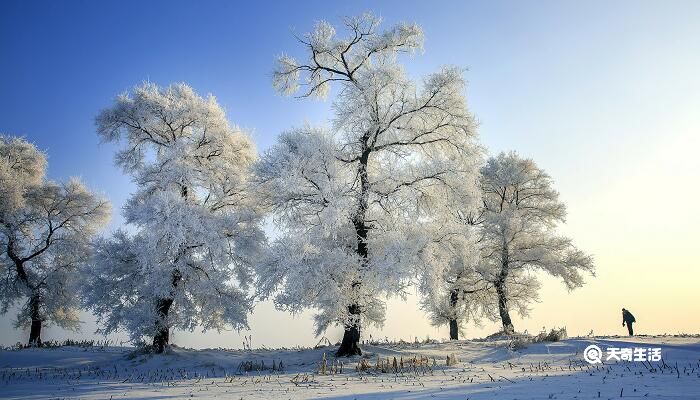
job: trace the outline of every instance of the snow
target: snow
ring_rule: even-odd
[[[343,374],[319,375],[319,364],[325,352],[330,361],[335,348],[263,350],[250,351],[215,349],[197,350],[174,348],[164,355],[143,355],[125,347],[91,348],[66,347],[51,349],[0,350],[0,398],[13,399],[122,399],[210,398],[279,399],[327,398],[336,399],[537,399],[639,398],[660,399],[700,399],[700,337],[657,336],[628,338],[606,337],[569,339],[560,342],[533,344],[520,351],[510,351],[506,341],[462,341],[428,344],[392,344],[363,346],[368,360],[374,366],[377,359],[425,357],[436,360],[437,366],[431,369],[406,370],[402,373],[371,371],[357,372],[355,368],[360,357],[344,360]],[[664,363],[613,362],[592,366],[583,361],[582,352],[590,343],[605,347],[661,347]],[[239,368],[243,361],[264,362],[267,368],[282,360],[284,371],[242,372]],[[455,365],[445,366],[446,356],[455,354],[460,361]]]

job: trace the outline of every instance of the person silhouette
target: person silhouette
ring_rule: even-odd
[[[630,336],[634,336],[633,327],[633,323],[637,322],[635,318],[630,311],[625,309],[626,308],[622,308],[622,314],[623,320],[622,324],[623,328],[626,325],[628,329],[629,335]]]

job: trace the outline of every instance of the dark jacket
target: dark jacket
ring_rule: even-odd
[[[636,322],[636,320],[634,316],[628,310],[624,310],[626,311],[623,311],[623,322],[627,323],[627,324]]]

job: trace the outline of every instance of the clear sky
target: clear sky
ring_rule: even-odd
[[[700,219],[700,1],[512,1],[508,2],[438,1],[331,2],[137,1],[26,1],[0,0],[0,132],[24,136],[49,153],[49,176],[60,181],[78,175],[93,189],[104,192],[114,204],[113,229],[121,224],[120,208],[134,187],[112,163],[113,147],[99,143],[93,124],[94,116],[120,93],[146,79],[162,85],[184,80],[202,94],[213,93],[226,110],[230,121],[251,132],[261,152],[272,144],[281,131],[308,121],[322,124],[330,115],[330,103],[278,97],[269,83],[275,55],[300,51],[291,33],[308,31],[316,21],[371,11],[385,18],[385,26],[403,21],[420,23],[426,35],[425,52],[406,60],[408,71],[417,78],[446,64],[468,67],[468,101],[481,122],[480,137],[491,153],[512,149],[532,158],[552,175],[569,211],[568,224],[561,229],[597,259],[598,275],[583,288],[570,293],[557,280],[545,278],[541,298],[528,319],[515,318],[516,330],[540,331],[541,327],[566,326],[571,334],[622,334],[620,307],[627,307],[637,316],[639,333],[700,332],[698,250]],[[284,346],[316,344],[309,312],[292,317],[263,302],[251,316],[251,332],[175,333],[175,343],[195,347],[240,347],[242,334],[253,335],[253,345]],[[412,297],[406,302],[391,300],[385,329],[367,331],[377,338],[448,337],[447,328],[431,328]],[[0,316],[0,345],[26,340],[26,333],[12,330],[13,315]],[[467,336],[481,336],[496,331],[497,324],[485,323],[483,327],[468,326]],[[44,339],[78,336],[52,328],[43,333]],[[86,314],[82,336],[92,336],[94,321]],[[341,337],[340,328],[326,333],[333,342]]]

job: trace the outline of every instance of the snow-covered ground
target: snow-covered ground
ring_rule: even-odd
[[[325,352],[331,370],[333,347],[298,350],[263,350],[249,351],[172,349],[169,354],[155,356],[135,355],[132,348],[80,348],[30,349],[0,352],[0,399],[116,399],[127,398],[164,399],[183,398],[278,399],[322,398],[333,399],[413,399],[426,398],[449,399],[578,399],[600,398],[700,399],[700,338],[659,337],[615,338],[566,339],[562,342],[533,344],[522,350],[510,351],[504,341],[464,341],[434,344],[407,344],[364,347],[371,370],[356,372],[359,358],[344,361],[342,373],[319,375],[319,365]],[[613,362],[592,366],[583,360],[583,349],[591,344],[606,347],[661,347],[663,362]],[[242,365],[249,361],[258,367],[264,362],[265,372],[243,372]],[[404,361],[404,369],[398,373],[393,371],[393,358]],[[385,361],[390,360],[385,372],[376,370],[377,359]],[[446,357],[453,354],[460,360],[456,365],[446,366]],[[414,358],[428,361],[415,369],[411,364]]]

